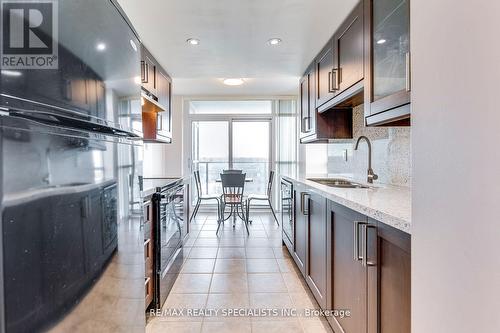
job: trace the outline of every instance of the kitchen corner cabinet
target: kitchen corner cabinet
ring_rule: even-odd
[[[411,89],[410,42],[410,7],[409,0],[364,0],[365,22],[371,22],[365,25],[365,65],[366,69],[364,95],[366,125],[410,125],[410,93]]]
[[[342,318],[328,317],[329,322],[336,332],[365,332],[369,333],[384,332],[410,332],[411,275],[411,239],[410,235],[380,222],[376,221],[333,202],[328,203],[328,252],[330,256],[327,272],[328,276],[327,309],[349,309],[351,313],[349,317]]]
[[[328,112],[318,113],[316,109],[316,91],[317,87],[315,66],[311,65],[308,69],[300,81],[300,143],[321,142],[325,142],[329,139],[345,139],[352,138],[352,109],[347,109],[331,110]]]

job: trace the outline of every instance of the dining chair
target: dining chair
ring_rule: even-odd
[[[232,216],[233,218],[233,227],[235,226],[236,216],[239,216],[245,224],[248,235],[249,233],[245,212],[244,187],[246,174],[242,173],[220,173],[223,193],[221,197],[221,216],[216,233],[217,235],[221,225],[222,224]],[[231,209],[229,216],[225,219],[225,209],[228,205]]]
[[[226,174],[242,174],[242,170],[234,169],[226,169],[228,170],[223,170],[223,173]]]
[[[246,205],[246,214],[247,222],[249,222],[249,218],[250,208],[251,202],[255,200],[258,201],[267,201],[275,220],[279,227],[279,223],[272,205],[271,199],[272,193],[272,189],[274,178],[274,171],[271,170],[269,176],[267,187],[267,193],[265,194],[250,194],[248,197]]]
[[[221,215],[221,199],[219,195],[213,194],[210,195],[208,194],[203,195],[202,190],[200,176],[198,169],[194,172],[194,176],[197,194],[197,201],[194,209],[190,219],[190,222],[195,218],[198,212],[199,208],[200,205],[202,201],[211,201],[216,200],[217,202],[217,213],[218,221],[220,221]]]

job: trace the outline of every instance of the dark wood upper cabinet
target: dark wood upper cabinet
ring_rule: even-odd
[[[365,91],[364,95],[365,107],[365,117],[367,125],[410,125],[410,93],[411,89],[410,66],[410,17],[409,13],[410,7],[409,0],[364,0],[365,22],[371,23],[365,25],[365,66],[367,70],[365,74]]]
[[[157,82],[157,67],[156,62],[152,56],[146,48],[142,46],[141,53],[142,54],[141,61],[141,76],[142,88],[151,94],[156,95]]]
[[[321,308],[325,308],[327,303],[327,262],[328,258],[327,251],[327,220],[326,216],[327,208],[326,206],[327,202],[325,198],[315,193],[310,192],[304,195],[305,209],[308,217],[307,230],[307,246],[305,278],[309,287]]]
[[[325,46],[315,61],[316,79],[316,106],[319,108],[334,97],[338,87],[335,83],[336,79],[333,77],[337,76],[338,72],[334,67],[334,51],[333,42],[331,39]]]
[[[341,99],[345,100],[364,89],[362,83],[364,77],[364,29],[363,4],[361,1],[354,9],[336,32],[333,38],[334,52],[334,69],[332,79],[332,86],[339,98],[342,94],[347,95]],[[362,103],[362,99],[358,99],[350,106],[354,106]],[[357,83],[361,83],[352,91],[346,91]]]
[[[361,1],[352,11],[337,30],[331,39],[316,59],[316,66],[318,77],[318,84],[322,88],[318,93],[318,111],[322,112],[332,108],[340,108],[353,107],[363,103],[364,56],[364,27],[363,4]]]
[[[142,111],[143,135],[146,141],[168,143],[172,143],[172,81],[170,77],[154,58],[146,48],[142,45],[141,76],[143,94],[142,99]]]
[[[316,90],[317,90],[315,65],[314,64],[308,68],[300,82],[300,113],[301,117],[300,130],[300,143],[321,142],[326,142],[330,139],[345,139],[352,138],[352,109],[340,109],[322,113],[317,112],[316,105]]]
[[[314,71],[312,68],[308,68],[308,69],[300,81],[300,137],[301,139],[314,134],[315,130],[315,123],[313,123],[313,117],[315,112],[314,87]]]

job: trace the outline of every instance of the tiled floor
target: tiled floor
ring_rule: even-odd
[[[251,213],[250,235],[248,236],[242,221],[238,220],[233,229],[232,222],[227,221],[218,236],[214,233],[217,227],[215,214],[199,213],[195,221],[191,222],[191,233],[185,245],[185,262],[181,272],[165,304],[163,309],[185,309],[183,314],[176,316],[171,313],[167,316],[148,318],[147,333],[166,332],[215,332],[219,333],[230,332],[263,332],[267,333],[290,332],[332,332],[323,317],[287,316],[282,311],[295,309],[296,313],[303,314],[305,309],[316,309],[318,306],[287,251],[282,245],[280,228],[269,213]],[[187,309],[211,309],[213,313],[197,316],[190,316],[186,314]],[[245,314],[228,316],[229,309],[243,309]],[[262,314],[250,316],[249,312],[258,313]],[[219,312],[215,315],[217,308]]]

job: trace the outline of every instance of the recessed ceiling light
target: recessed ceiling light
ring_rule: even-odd
[[[238,86],[243,84],[244,82],[244,80],[240,78],[231,78],[227,79],[224,79],[223,82],[225,85],[234,86]]]
[[[199,45],[200,41],[199,39],[194,38],[190,38],[186,40],[187,43],[191,45]]]
[[[6,70],[1,70],[1,74],[6,76],[17,77],[18,77],[22,75],[22,73],[18,71]]]
[[[377,41],[377,44],[383,44],[387,41],[385,39],[381,39]]]
[[[106,44],[104,43],[99,43],[96,45],[96,49],[99,51],[104,51],[106,48]]]
[[[283,41],[279,38],[273,38],[269,39],[267,43],[270,45],[274,46],[279,44]]]

